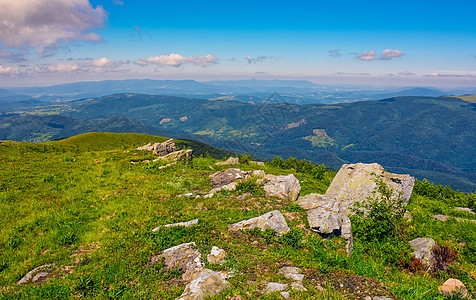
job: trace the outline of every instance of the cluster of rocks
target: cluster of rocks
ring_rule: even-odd
[[[465,218],[453,217],[445,215],[433,215],[432,217],[436,219],[444,222],[450,219],[453,219],[459,222],[465,222],[476,223],[476,220],[466,219]]]
[[[136,150],[142,150],[153,151],[153,154],[159,158],[153,160],[153,162],[160,160],[160,159],[170,161],[176,161],[191,162],[193,158],[193,150],[189,149],[177,150],[175,143],[173,139],[170,139],[162,143],[150,143],[146,145],[137,148]],[[143,162],[149,162],[148,160]],[[135,163],[134,161],[130,163]],[[170,166],[170,164],[166,166]]]
[[[305,276],[301,273],[301,269],[296,267],[288,266],[280,268],[278,273],[284,275],[288,279],[293,280],[293,282],[289,284],[285,284],[276,282],[269,282],[264,290],[264,293],[280,292],[282,296],[286,299],[290,298],[290,290],[303,291],[307,291],[302,282]]]
[[[404,203],[407,204],[413,189],[415,179],[409,175],[402,175],[386,172],[383,167],[375,163],[369,164],[358,163],[356,164],[344,164],[338,172],[331,184],[324,195],[316,194],[311,194],[298,199],[297,204],[302,208],[307,210],[309,225],[312,231],[319,233],[323,237],[343,236],[347,242],[346,249],[349,255],[352,253],[353,240],[352,235],[351,225],[349,217],[352,213],[353,206],[357,203],[363,203],[367,201],[369,197],[381,198],[377,188],[377,182],[381,181],[394,191],[393,197],[400,197],[404,199]]]
[[[279,176],[267,174],[262,170],[246,171],[235,168],[230,168],[223,171],[219,171],[209,175],[213,188],[205,195],[193,193],[189,193],[178,195],[180,197],[208,198],[213,196],[218,192],[223,190],[230,191],[235,190],[238,183],[254,177],[257,178],[257,183],[262,184],[266,196],[271,197],[277,197],[283,199],[295,201],[298,197],[301,189],[298,179],[292,174],[285,176]]]
[[[169,270],[177,270],[182,272],[182,280],[188,282],[183,293],[177,300],[200,300],[206,297],[214,296],[219,294],[230,287],[229,282],[225,279],[229,278],[228,272],[219,272],[204,268],[204,264],[202,256],[199,250],[195,248],[196,244],[193,242],[189,243],[184,243],[165,250],[161,254],[152,256],[150,262],[152,265],[163,261],[163,267]],[[212,251],[207,257],[210,263],[218,263],[223,260],[226,254],[224,250],[217,247],[213,247]]]

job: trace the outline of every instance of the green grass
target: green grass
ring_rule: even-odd
[[[151,136],[130,134],[105,134],[91,133],[60,141],[38,144],[14,142],[0,142],[0,292],[0,299],[72,299],[79,296],[89,299],[176,299],[186,287],[179,274],[163,270],[160,265],[151,266],[147,264],[151,256],[179,243],[195,241],[204,257],[214,245],[228,251],[224,265],[206,265],[216,270],[225,270],[236,275],[228,280],[233,287],[215,299],[229,299],[238,295],[245,299],[281,299],[279,294],[262,295],[262,290],[268,281],[291,282],[276,272],[284,265],[300,266],[306,276],[304,283],[309,292],[292,292],[292,299],[353,299],[348,282],[354,282],[369,295],[385,294],[408,299],[445,299],[438,295],[436,287],[446,279],[409,273],[387,266],[376,258],[366,256],[357,250],[349,259],[343,251],[344,241],[340,239],[324,240],[307,228],[306,212],[290,201],[262,196],[259,185],[251,181],[243,185],[240,192],[219,193],[213,198],[184,198],[176,195],[189,192],[208,192],[211,188],[208,175],[227,166],[215,166],[216,160],[210,157],[196,157],[191,165],[179,165],[159,170],[160,163],[142,164],[131,164],[130,160],[141,160],[151,155],[143,151],[134,151],[136,146],[165,138],[150,140]],[[469,245],[476,239],[474,226],[452,222],[440,224],[429,216],[436,211],[452,214],[449,205],[416,194],[411,201],[410,208],[415,218],[412,224],[414,236],[432,236],[438,243],[451,245],[460,251],[453,275],[458,277],[474,292],[475,261],[471,262]],[[269,232],[231,232],[227,230],[228,224],[260,215],[275,209],[280,210],[284,215],[292,232],[284,237],[278,237]],[[327,171],[320,180],[308,174],[271,166],[243,165],[237,166],[244,170],[264,169],[266,173],[279,175],[294,173],[300,181],[303,195],[311,193],[324,193],[336,173]],[[56,263],[56,277],[43,284],[18,286],[16,282],[32,269],[45,263]],[[152,229],[160,225],[190,220],[198,217],[202,223],[192,228],[173,228],[152,233]],[[326,294],[321,293],[314,287],[318,283],[328,290]],[[250,192],[250,196],[243,199],[236,198],[244,192]],[[456,216],[463,217],[462,213],[452,212]]]

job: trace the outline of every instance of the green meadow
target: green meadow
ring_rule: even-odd
[[[178,147],[196,149],[193,163],[175,165],[159,170],[166,162],[142,162],[154,158],[151,152],[134,150],[139,146],[152,142],[163,142],[168,138],[139,134],[90,133],[63,140],[43,143],[0,142],[0,299],[174,299],[181,295],[186,285],[178,272],[164,269],[160,264],[149,264],[150,257],[170,247],[187,242],[195,242],[204,259],[214,245],[226,250],[227,255],[223,264],[205,266],[210,269],[227,271],[234,276],[228,279],[232,287],[215,299],[283,299],[279,293],[263,294],[262,290],[268,282],[291,282],[278,272],[279,268],[292,265],[300,267],[306,276],[303,282],[308,292],[291,291],[291,299],[361,299],[365,296],[385,295],[394,299],[448,299],[438,294],[437,287],[450,277],[461,279],[471,293],[476,293],[476,224],[468,221],[449,220],[444,223],[431,217],[437,213],[475,221],[475,215],[454,210],[456,206],[475,208],[476,195],[462,193],[424,181],[418,181],[408,207],[414,219],[405,224],[406,240],[418,237],[432,237],[440,245],[452,250],[456,255],[446,269],[428,272],[404,263],[389,263],[387,252],[377,253],[368,250],[368,245],[356,238],[353,255],[348,257],[343,249],[345,242],[339,238],[327,240],[309,230],[306,212],[290,201],[265,196],[261,187],[253,180],[239,186],[238,191],[217,193],[213,198],[179,197],[185,193],[206,193],[212,188],[208,174],[228,168],[214,163],[232,154],[191,140],[176,140]],[[301,181],[301,195],[324,193],[335,175],[335,171],[320,166],[318,177],[311,167],[301,168],[297,161],[274,161],[258,167],[243,156],[239,168],[245,170],[263,169],[267,174],[284,175],[292,173]],[[229,232],[227,228],[229,224],[261,215],[272,210],[281,210],[291,230],[281,238],[268,231]],[[55,264],[54,277],[40,284],[17,285],[18,281],[32,269],[43,264]],[[170,228],[152,232],[153,228],[166,224],[186,221],[199,218],[201,224],[188,228]],[[318,284],[326,290],[318,291]]]

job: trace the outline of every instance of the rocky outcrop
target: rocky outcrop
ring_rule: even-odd
[[[246,179],[250,177],[252,173],[252,171],[245,171],[235,168],[229,168],[229,169],[219,172],[214,173],[210,175],[211,179],[210,183],[216,188],[217,188]]]
[[[415,239],[410,241],[411,246],[414,251],[412,255],[421,260],[424,265],[428,268],[433,264],[434,258],[432,251],[436,244],[434,240],[431,238],[417,238]]]
[[[261,216],[246,220],[235,223],[228,226],[229,230],[234,231],[239,230],[259,228],[261,231],[265,231],[267,229],[271,229],[275,231],[279,235],[285,234],[291,230],[287,225],[286,221],[280,211],[275,210],[265,214]]]
[[[55,265],[53,264],[45,264],[35,268],[27,273],[23,278],[19,280],[17,284],[19,285],[29,283],[41,283],[46,281],[50,279],[53,271],[54,271]]]
[[[235,157],[230,157],[225,161],[215,163],[215,165],[228,165],[239,164],[239,158]]]
[[[264,176],[261,182],[263,183],[263,187],[266,193],[266,196],[274,196],[282,199],[295,201],[298,198],[301,188],[299,181],[292,173],[286,176],[278,176],[269,174]]]
[[[161,159],[172,161],[177,161],[190,162],[193,157],[193,150],[191,149],[177,150],[173,139],[170,139],[162,143],[150,143],[146,145],[137,148],[137,150],[144,150],[153,151],[154,155],[158,156],[158,159],[153,161]]]
[[[230,287],[230,284],[226,280],[227,276],[226,272],[216,272],[208,269],[204,269],[199,272],[194,274],[191,282],[187,284],[183,293],[180,297],[176,298],[176,300],[201,300],[206,298],[204,297],[210,297],[215,296],[221,293]]]
[[[469,294],[467,289],[466,287],[460,280],[451,278],[446,281],[440,286],[438,286],[438,292],[441,294],[448,296],[452,298],[456,296],[457,297],[458,296],[462,298],[469,298]]]
[[[386,172],[383,167],[377,164],[366,164],[359,163],[355,164],[346,164],[341,167],[325,194],[326,195],[312,194],[298,199],[297,203],[302,208],[307,210],[310,229],[326,237],[332,237],[336,235],[342,235],[348,242],[346,248],[349,255],[352,253],[352,236],[351,225],[349,217],[352,213],[352,208],[355,203],[363,203],[367,201],[369,197],[380,197],[377,187],[377,181],[380,180],[393,190],[393,198],[400,197],[406,204],[410,198],[415,179],[409,175],[402,175]]]

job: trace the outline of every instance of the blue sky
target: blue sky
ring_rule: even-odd
[[[105,1],[71,0],[0,0],[0,63],[0,86],[44,85],[87,80],[124,79],[131,78],[212,80],[217,79],[304,79],[323,84],[418,85],[443,87],[476,86],[476,1],[470,1],[211,1],[109,0]]]

